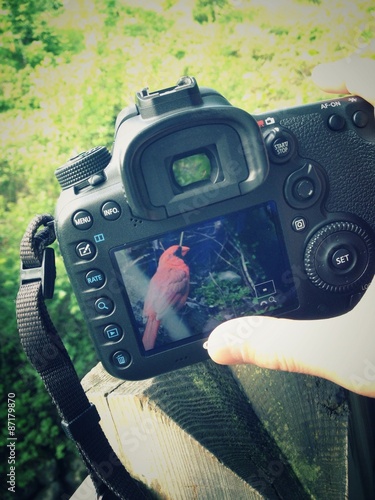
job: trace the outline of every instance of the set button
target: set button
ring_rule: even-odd
[[[331,260],[332,264],[335,269],[343,271],[347,271],[355,265],[356,261],[356,252],[354,249],[342,248],[338,248],[333,254]]]

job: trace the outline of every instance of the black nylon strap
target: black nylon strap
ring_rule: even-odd
[[[135,481],[121,463],[111,447],[99,424],[100,418],[95,408],[89,401],[83,389],[67,352],[49,316],[44,300],[43,291],[43,280],[48,278],[48,269],[43,270],[45,276],[33,273],[25,273],[25,269],[41,269],[45,247],[55,240],[52,215],[42,215],[35,218],[28,227],[22,240],[20,253],[23,272],[23,277],[16,302],[17,323],[22,346],[31,363],[39,373],[62,419],[65,430],[75,442],[96,488],[98,498],[117,498],[134,500],[152,498],[142,485]],[[40,226],[47,226],[42,230],[37,232]]]

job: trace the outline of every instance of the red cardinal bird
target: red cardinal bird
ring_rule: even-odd
[[[150,282],[148,290],[145,299],[143,313],[147,321],[142,341],[145,349],[148,350],[154,347],[160,323],[166,313],[168,313],[171,309],[178,310],[183,307],[187,299],[189,291],[189,283],[190,273],[188,265],[184,262],[183,258],[189,250],[189,247],[178,245],[173,245],[163,252],[159,260],[158,267]]]

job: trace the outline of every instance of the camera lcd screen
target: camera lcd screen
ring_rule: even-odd
[[[283,240],[275,202],[268,202],[263,204],[213,219],[134,244],[128,244],[113,250],[112,254],[126,300],[131,307],[132,320],[139,337],[139,345],[145,354],[152,354],[179,344],[206,337],[217,325],[232,318],[257,314],[273,314],[298,308],[298,301]]]

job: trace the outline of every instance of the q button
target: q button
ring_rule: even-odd
[[[109,298],[104,296],[105,297],[101,297],[96,300],[94,306],[97,313],[99,314],[108,316],[112,313],[114,309],[114,305],[113,301]]]

